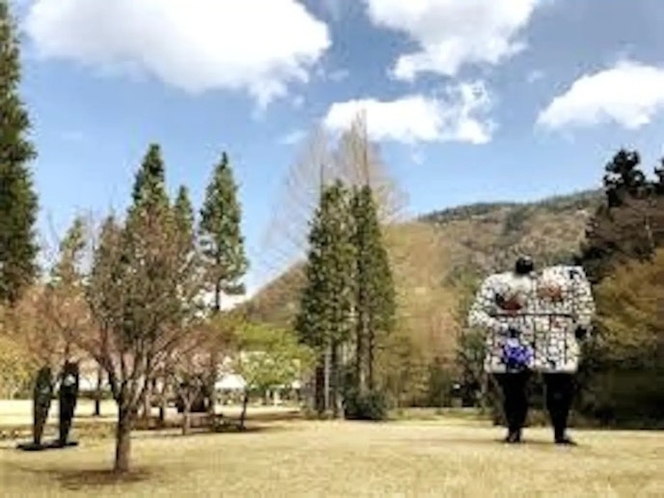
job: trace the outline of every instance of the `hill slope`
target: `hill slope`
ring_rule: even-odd
[[[602,191],[585,191],[567,196],[555,197],[532,203],[485,203],[462,206],[430,213],[412,221],[390,227],[386,233],[399,297],[400,311],[400,329],[431,352],[449,354],[453,351],[458,324],[454,322],[459,300],[454,285],[456,278],[465,274],[481,275],[510,268],[516,256],[522,252],[531,255],[539,266],[567,260],[578,248],[583,238],[588,220],[602,199]],[[298,293],[303,282],[301,266],[295,266],[263,288],[246,306],[252,318],[280,325],[287,325],[297,309]]]

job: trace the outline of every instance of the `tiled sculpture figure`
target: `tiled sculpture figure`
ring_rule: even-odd
[[[486,353],[484,363],[485,371],[495,377],[503,392],[505,413],[508,424],[507,442],[514,443],[521,441],[521,430],[527,414],[526,384],[532,372],[542,372],[545,381],[547,394],[547,406],[554,429],[556,444],[574,444],[565,433],[573,392],[573,374],[577,371],[580,354],[579,342],[587,336],[595,309],[590,285],[582,268],[577,266],[554,266],[535,271],[532,261],[525,256],[517,261],[513,271],[490,275],[482,284],[469,313],[469,326],[486,329]]]

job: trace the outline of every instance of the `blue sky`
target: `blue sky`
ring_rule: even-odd
[[[223,150],[229,153],[240,188],[248,253],[254,264],[246,281],[251,292],[270,278],[260,255],[267,253],[263,238],[273,212],[279,209],[280,186],[299,149],[294,139],[321,122],[333,131],[343,127],[358,108],[366,109],[369,131],[380,144],[384,161],[409,197],[409,212],[415,214],[466,203],[495,200],[527,200],[599,186],[603,165],[620,145],[640,149],[649,171],[662,152],[664,92],[664,11],[660,0],[367,0],[308,0],[305,8],[294,0],[187,0],[15,0],[24,44],[23,96],[30,109],[39,156],[34,168],[42,206],[40,226],[47,236],[65,228],[75,214],[85,209],[98,213],[126,206],[134,173],[150,141],[162,144],[171,189],[186,183],[198,205],[212,167]]]

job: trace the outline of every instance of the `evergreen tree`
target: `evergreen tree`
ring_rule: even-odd
[[[390,333],[394,329],[396,313],[396,295],[387,251],[383,241],[376,205],[371,187],[367,185],[355,189],[352,201],[352,211],[355,229],[353,239],[356,257],[355,277],[356,285],[355,313],[356,317],[356,375],[360,393],[367,391],[373,391],[375,387],[374,366],[377,342],[382,334]]]
[[[210,181],[206,189],[203,205],[200,211],[199,240],[203,267],[205,271],[208,290],[213,292],[213,313],[218,314],[221,308],[222,295],[244,295],[245,289],[241,281],[248,269],[249,263],[245,254],[244,239],[241,233],[241,208],[238,198],[238,191],[229,162],[228,155],[224,152],[219,163],[215,167]],[[213,346],[210,358],[210,369],[206,385],[209,397],[208,410],[213,413],[215,404],[214,397],[214,385],[216,381],[219,351]]]
[[[59,248],[59,260],[53,268],[51,272],[52,283],[69,286],[76,286],[82,282],[82,271],[80,267],[86,246],[85,220],[81,217],[76,217],[61,242]]]
[[[14,305],[33,280],[38,270],[35,259],[38,253],[38,246],[35,239],[35,226],[38,210],[38,199],[34,190],[31,172],[27,164],[36,157],[35,149],[26,136],[30,128],[29,118],[18,93],[21,76],[19,45],[15,32],[15,24],[10,14],[8,0],[0,0],[0,301]]]
[[[295,328],[298,333],[300,341],[314,350],[317,356],[317,362],[315,386],[317,411],[321,414],[327,409],[325,371],[327,351],[330,351],[332,408],[335,416],[338,416],[339,400],[341,385],[341,346],[349,340],[352,328],[353,290],[354,277],[353,273],[354,251],[351,239],[352,220],[349,215],[348,192],[339,180],[333,184],[323,189],[319,206],[311,223],[308,259],[305,270],[306,284],[301,296],[300,309],[295,321]]]
[[[191,292],[200,290],[198,286],[200,263],[199,256],[196,250],[195,215],[187,187],[183,185],[179,187],[173,207],[174,225],[174,237],[177,245],[176,253],[179,260],[177,264],[180,274],[179,281],[181,285],[180,294],[183,304],[193,310],[198,307],[200,296],[192,295]]]
[[[201,217],[199,232],[203,254],[214,293],[214,310],[219,312],[222,294],[229,295],[238,295],[244,293],[244,285],[239,281],[246,274],[249,264],[245,254],[244,245],[244,239],[241,233],[241,208],[238,198],[238,188],[234,180],[227,154],[223,152],[221,160],[214,169],[212,178],[206,189],[204,202],[200,213]]]
[[[624,263],[631,259],[647,259],[652,257],[656,248],[664,244],[664,198],[660,182],[647,180],[640,167],[640,155],[635,151],[619,150],[605,167],[604,186],[606,197],[606,203],[600,206],[593,216],[584,241],[580,259],[591,281],[597,283],[610,273],[615,265]],[[655,167],[655,173],[658,177],[659,169]]]
[[[147,152],[136,175],[132,191],[132,198],[133,204],[130,208],[129,215],[136,215],[143,214],[164,215],[164,209],[168,207],[169,203],[165,182],[165,168],[161,151],[161,147],[157,144],[150,144]]]
[[[176,226],[178,231],[186,241],[193,241],[194,235],[194,216],[193,207],[190,198],[189,191],[186,186],[183,185],[179,187],[174,205],[174,211]]]

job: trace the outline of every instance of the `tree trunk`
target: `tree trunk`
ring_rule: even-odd
[[[210,362],[206,387],[208,402],[206,407],[208,415],[213,416],[215,415],[217,401],[216,394],[217,368],[219,361],[219,351],[217,346],[213,346],[210,356]]]
[[[331,346],[330,369],[331,386],[330,393],[330,399],[333,418],[335,419],[339,418],[340,414],[339,399],[340,401],[340,368],[339,364],[340,360],[339,349],[339,345],[338,341],[333,341]]]
[[[372,328],[368,331],[367,358],[367,386],[370,391],[373,391],[374,387],[374,368],[375,346],[375,334]]]
[[[147,421],[150,419],[152,410],[151,403],[152,403],[153,387],[151,383],[147,388],[143,400],[143,408],[142,410],[144,419]]]
[[[158,420],[160,425],[162,428],[165,423],[167,403],[168,388],[169,386],[167,380],[163,378],[161,386],[157,390],[159,397],[159,411]]]
[[[210,354],[210,362],[206,389],[208,398],[207,413],[213,418],[215,414],[217,401],[216,394],[216,385],[220,352],[219,351],[219,346],[214,340]],[[221,309],[221,295],[222,293],[221,284],[218,280],[215,284],[214,296],[213,315],[215,316],[219,314]]]
[[[328,413],[330,409],[331,403],[330,393],[331,377],[331,361],[330,346],[328,346],[325,353],[324,374],[324,408],[326,413]]]
[[[319,417],[322,417],[325,411],[325,355],[320,353],[315,370],[314,392],[315,402],[315,409]]]
[[[188,396],[185,400],[183,413],[182,428],[182,435],[185,436],[189,434],[191,427],[191,406],[193,400],[191,396]]]
[[[240,415],[239,428],[242,430],[246,429],[245,428],[245,424],[248,402],[248,391],[245,390],[244,393],[243,397],[242,410]]]
[[[93,417],[97,417],[101,416],[101,405],[102,391],[103,373],[103,369],[98,365],[97,372],[97,378],[95,394],[94,403],[94,408]]]
[[[133,420],[137,411],[120,407],[118,417],[118,421],[116,429],[116,447],[114,467],[114,472],[119,473],[125,473],[129,471],[130,461],[131,439],[131,431]]]
[[[366,392],[367,378],[366,380],[365,358],[365,340],[367,332],[366,321],[363,313],[360,313],[358,320],[358,325],[356,331],[356,353],[355,364],[357,388],[362,393]]]

